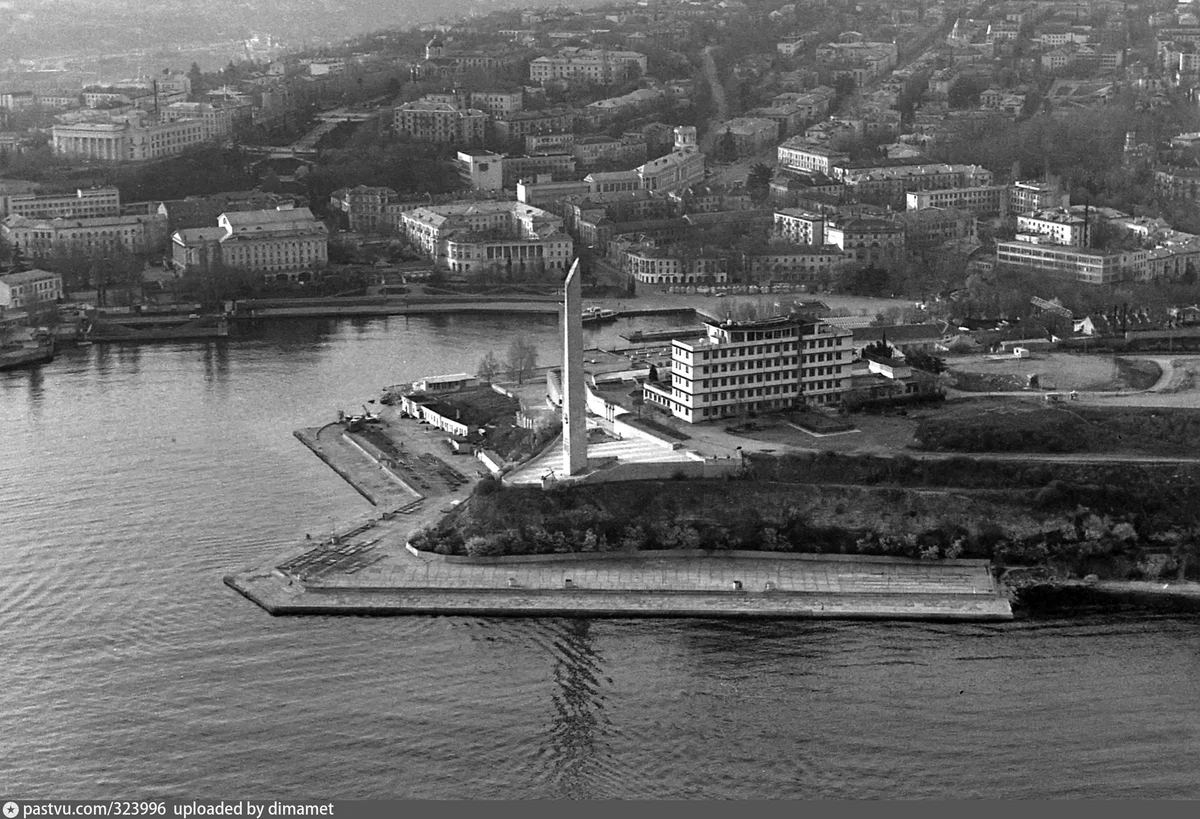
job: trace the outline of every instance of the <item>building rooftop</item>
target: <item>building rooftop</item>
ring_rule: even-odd
[[[38,282],[56,278],[61,278],[59,274],[44,270],[38,269],[34,269],[26,271],[5,273],[0,275],[0,281],[9,285],[17,285]]]

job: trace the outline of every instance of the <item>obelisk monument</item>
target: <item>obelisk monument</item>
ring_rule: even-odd
[[[587,437],[585,417],[586,409],[583,363],[582,299],[580,262],[575,260],[565,280],[564,313],[563,388],[564,398],[562,411],[564,470],[568,476],[579,474],[587,470]]]

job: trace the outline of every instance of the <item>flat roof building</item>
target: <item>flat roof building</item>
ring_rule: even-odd
[[[850,385],[850,367],[853,354],[852,333],[811,318],[788,316],[748,322],[706,322],[706,337],[698,341],[672,340],[671,369],[665,381],[643,383],[644,400],[659,405],[688,424],[756,412],[785,410],[805,405],[836,405]]]

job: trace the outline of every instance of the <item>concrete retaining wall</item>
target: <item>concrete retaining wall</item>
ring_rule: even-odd
[[[584,484],[607,483],[622,481],[655,480],[665,480],[674,479],[681,476],[688,479],[718,478],[737,473],[740,469],[740,461],[701,459],[696,460],[654,463],[618,463],[614,466],[580,476],[573,476],[571,482]]]
[[[643,559],[705,558],[712,559],[733,558],[769,561],[791,561],[830,562],[852,564],[874,564],[928,566],[932,565],[970,567],[989,566],[991,561],[984,559],[962,558],[931,561],[903,557],[859,555],[794,553],[739,550],[708,550],[694,549],[603,552],[477,557],[439,554],[421,551],[406,543],[405,548],[412,554],[426,560],[448,563],[491,565],[531,563],[548,563],[600,562],[616,560]]]
[[[308,430],[296,430],[293,434],[299,440],[336,473],[369,502],[374,506],[378,506],[378,500],[367,490],[356,482],[351,475],[334,462],[318,445],[315,438],[325,427],[321,427],[311,437]]]

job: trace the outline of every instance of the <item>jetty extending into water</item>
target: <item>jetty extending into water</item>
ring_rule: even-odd
[[[297,431],[296,436],[380,510],[375,515],[330,538],[304,540],[289,552],[254,568],[226,576],[225,583],[274,615],[335,614],[365,615],[446,614],[535,616],[832,618],[997,621],[1012,619],[1010,603],[1000,592],[986,560],[919,561],[900,558],[748,552],[636,552],[471,558],[421,553],[408,546],[409,537],[464,502],[482,473],[482,466],[468,455],[451,456],[444,433],[410,419],[400,419],[390,407],[383,414],[383,429],[392,442],[386,453],[370,438],[337,424]]]

